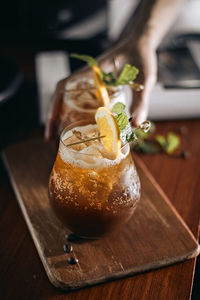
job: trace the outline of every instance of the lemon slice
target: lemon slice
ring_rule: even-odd
[[[110,101],[108,93],[106,88],[101,78],[100,74],[100,70],[97,66],[93,66],[94,76],[94,84],[96,88],[96,96],[99,101],[101,105],[106,106],[110,103]]]
[[[95,119],[97,123],[98,131],[99,129],[100,136],[106,136],[100,140],[102,141],[104,147],[108,153],[110,153],[115,159],[118,155],[121,147],[120,133],[119,128],[115,119],[111,112],[105,107],[101,107],[99,108],[98,108],[95,115]]]

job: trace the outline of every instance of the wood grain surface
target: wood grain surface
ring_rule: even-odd
[[[5,152],[5,159],[16,195],[37,249],[47,274],[53,285],[66,290],[75,289],[94,284],[154,269],[187,259],[196,256],[199,250],[197,243],[190,231],[176,212],[155,181],[144,166],[142,162],[137,158],[136,162],[142,185],[142,196],[135,213],[133,217],[123,231],[112,238],[106,238],[102,240],[90,241],[72,242],[73,246],[73,250],[72,254],[65,254],[63,251],[63,246],[66,242],[65,236],[68,232],[57,219],[49,206],[48,193],[48,180],[53,161],[55,157],[55,149],[42,140],[34,140],[9,147]],[[78,265],[69,265],[66,260],[71,255],[79,259]]]
[[[47,299],[56,300],[155,300],[187,300],[191,299],[191,293],[196,262],[195,258],[165,268],[86,288],[79,291],[64,293],[53,287],[48,280],[42,264],[32,240],[18,204],[5,168],[0,158],[0,279],[0,299],[41,300]],[[200,143],[199,139],[200,125],[200,120],[184,120],[181,121],[156,122],[157,133],[166,134],[170,130],[180,133],[180,129],[183,125],[187,130],[187,134],[181,135],[181,144],[180,151],[186,150],[190,152],[190,157],[186,160],[163,155],[140,155],[141,158],[151,173],[162,188],[170,200],[198,240],[199,236],[200,200]],[[9,46],[1,45],[1,53],[10,57],[19,64],[27,80],[35,80],[35,56],[38,52],[47,48],[27,43],[24,45],[14,42]],[[42,134],[36,130],[31,136],[42,136]],[[200,299],[200,288],[195,292],[199,295],[193,299]],[[53,42],[53,49],[55,49],[55,42]],[[69,44],[65,42],[65,48]],[[59,49],[64,48],[63,45]]]
[[[32,240],[19,207],[8,177],[2,162],[0,162],[0,255],[0,299],[26,299],[37,300],[41,299],[62,300],[112,300],[130,299],[133,300],[153,300],[158,299],[169,300],[190,300],[196,259],[192,259],[161,269],[90,287],[78,291],[63,293],[53,287],[48,280],[42,264]],[[181,144],[180,151],[185,150],[189,151],[190,155],[188,159],[175,158],[164,155],[140,155],[143,161],[191,230],[196,238],[199,239],[200,196],[200,144],[199,140],[200,124],[199,120],[187,121],[156,122],[158,133],[166,134],[170,129],[179,133],[182,126],[187,128],[188,133],[181,136]],[[40,132],[35,132],[34,136],[40,136]]]

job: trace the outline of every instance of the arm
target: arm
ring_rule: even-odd
[[[157,68],[156,49],[164,35],[173,21],[181,5],[182,0],[142,0],[139,5],[136,11],[135,16],[130,22],[122,34],[119,41],[108,51],[98,58],[102,68],[109,72],[113,67],[113,59],[114,57],[118,65],[119,72],[125,63],[129,63],[135,65],[140,71],[137,81],[145,86],[142,92],[133,92],[133,100],[131,109],[134,119],[134,124],[137,125],[144,121],[147,117],[150,92],[156,80],[157,72]],[[53,97],[45,134],[47,139],[53,138],[58,135],[59,119],[59,109],[62,99],[62,95],[60,91],[63,90],[68,80],[77,76],[87,76],[89,70],[86,68],[75,73],[67,79],[64,79],[59,82]]]
[[[157,73],[157,65],[156,50],[165,34],[173,22],[184,0],[142,0],[137,8],[133,18],[129,22],[125,29],[122,33],[119,40],[114,47],[100,58],[103,69],[111,65],[111,57],[115,57],[118,62],[119,68],[120,70],[124,63],[130,63],[136,66],[140,71],[137,81],[144,85],[144,90],[139,93],[133,91],[132,113],[133,113],[135,126],[142,122],[147,118],[150,93],[156,81]]]
[[[168,30],[172,24],[176,16],[179,11],[181,6],[184,1],[182,0],[142,0],[136,10],[134,14],[135,18],[131,19],[122,33],[120,37],[121,41],[123,39],[130,38],[135,35],[138,39],[144,38],[150,41],[152,47],[155,49],[158,47],[163,37]]]

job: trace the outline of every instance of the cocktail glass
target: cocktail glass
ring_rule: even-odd
[[[99,140],[89,142],[85,144],[78,144],[72,148],[65,145],[74,140],[79,140],[80,134],[84,128],[89,128],[83,133],[92,138],[97,132],[97,128],[93,120],[84,120],[72,124],[64,129],[61,135],[57,156],[50,176],[49,185],[49,192],[50,202],[54,212],[63,223],[74,233],[83,238],[98,238],[105,235],[122,228],[132,216],[136,208],[136,204],[140,198],[140,182],[130,151],[130,147],[128,143],[121,148],[119,156],[115,159],[109,159],[102,149],[103,146]]]
[[[74,122],[86,119],[93,118],[98,107],[102,106],[102,105],[97,98],[93,80],[89,78],[85,79],[80,79],[68,81],[65,90],[62,91],[63,95],[61,102],[59,114],[59,133],[61,133],[64,128]],[[130,89],[126,86],[122,86],[111,87],[111,86],[107,88],[111,101],[107,108],[111,109],[114,104],[119,101],[125,104],[128,112],[130,107],[131,95]]]

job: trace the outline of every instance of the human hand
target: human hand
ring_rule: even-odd
[[[135,66],[139,69],[139,73],[136,79],[136,82],[143,85],[144,89],[139,92],[132,90],[133,95],[132,99],[131,112],[133,119],[132,123],[137,126],[141,123],[147,119],[148,110],[149,104],[149,99],[151,91],[156,81],[157,73],[157,64],[156,51],[151,45],[150,41],[144,37],[139,39],[134,36],[123,42],[120,43],[111,50],[106,53],[99,58],[100,64],[103,69],[107,71],[111,71],[113,64],[113,59],[114,57],[119,72],[122,69],[125,63],[128,63]]]
[[[137,82],[143,85],[144,89],[139,92],[133,91],[133,96],[131,110],[133,117],[133,124],[137,126],[141,123],[146,120],[148,111],[149,98],[151,90],[156,80],[157,66],[155,51],[148,41],[143,38],[139,40],[132,36],[132,37],[114,47],[110,50],[101,56],[98,60],[101,67],[105,72],[113,71],[113,58],[115,61],[118,72],[120,72],[126,62],[136,66],[140,71],[137,77]],[[60,81],[57,85],[56,90],[52,97],[51,105],[46,127],[45,136],[48,139],[54,139],[58,136],[62,128],[63,119],[61,119],[62,103],[64,90],[68,82],[78,80],[79,78],[91,76],[92,71],[88,67],[78,71],[67,78]]]

